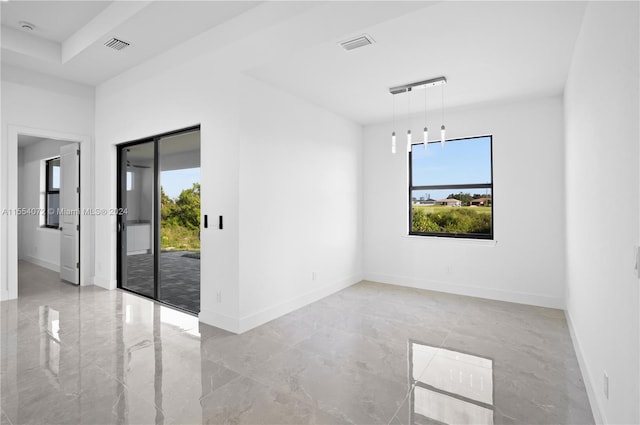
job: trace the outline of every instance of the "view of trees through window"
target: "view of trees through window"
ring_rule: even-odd
[[[172,198],[167,195],[161,186],[161,250],[200,251],[200,183],[193,183],[192,187],[187,189],[182,190],[177,198]]]
[[[443,149],[440,144],[432,143],[425,150],[422,144],[413,146],[410,156],[410,234],[423,235],[480,238],[489,239],[493,237],[493,222],[492,213],[493,209],[491,157],[491,136],[470,138],[448,141]]]

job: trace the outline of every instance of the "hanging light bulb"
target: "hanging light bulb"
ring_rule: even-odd
[[[425,126],[423,130],[423,141],[424,149],[426,150],[428,146],[428,138],[427,117],[427,96],[426,91],[427,93],[427,89],[425,86],[424,90],[425,104]]]
[[[396,153],[396,134],[395,129],[396,121],[395,100],[395,95],[392,96],[393,100],[393,129],[391,139],[391,145],[392,143],[391,149],[391,153],[394,154]]]
[[[424,127],[423,134],[423,140],[424,148],[426,151],[428,144],[428,128],[426,127]]]
[[[408,126],[409,128],[407,132],[407,152],[411,152],[412,146],[412,142],[411,125],[410,104],[410,100],[411,88],[410,88],[408,89],[407,90],[407,98],[408,102],[407,105],[407,110]]]
[[[392,143],[391,150],[392,154],[395,154],[396,152],[396,134],[394,130],[392,133],[391,141]]]
[[[441,116],[442,120],[441,131],[441,144],[442,148],[444,148],[446,140],[445,128],[444,121],[444,85],[442,85],[441,88],[442,99],[441,106]]]

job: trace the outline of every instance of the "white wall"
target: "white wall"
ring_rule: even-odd
[[[594,2],[589,4],[575,50],[565,93],[566,139],[567,233],[567,314],[595,416],[604,423],[640,423],[639,374],[639,282],[634,270],[634,248],[639,239],[639,112],[639,8],[637,2]],[[603,390],[604,370],[609,374],[610,397],[605,399]]]
[[[40,217],[36,215],[26,215],[17,217],[20,230],[18,243],[24,260],[58,272],[60,256],[60,233],[59,229],[41,228],[40,223]],[[22,151],[23,165],[22,174],[18,175],[19,207],[26,208],[43,208],[40,202],[41,196],[41,168],[42,160],[51,158],[60,155],[60,147],[69,142],[54,140],[44,140],[19,149]]]
[[[96,155],[103,160],[96,163],[96,192],[106,194],[95,201],[98,207],[116,207],[115,169],[116,144],[194,125],[201,124],[201,212],[210,216],[210,228],[202,230],[201,321],[234,331],[243,331],[360,280],[362,264],[358,252],[362,246],[359,203],[361,128],[333,114],[269,87],[229,67],[213,48],[203,49],[196,42],[181,46],[178,53],[189,60],[176,62],[169,53],[106,82],[97,88],[96,111]],[[115,217],[98,217],[96,228],[96,283],[109,288],[116,286],[116,244]],[[217,229],[218,215],[224,216],[224,230]],[[319,279],[311,284],[311,271],[317,271]],[[309,200],[315,196],[318,202],[310,207]]]
[[[493,135],[494,221],[494,241],[407,236],[408,221],[406,155],[400,136],[398,154],[392,155],[390,149],[390,135],[394,129],[393,122],[366,127],[364,147],[364,229],[365,277],[370,280],[455,293],[551,307],[563,307],[564,287],[564,234],[563,113],[562,100],[559,96],[492,106],[482,106],[446,112],[447,139],[487,135]],[[414,117],[412,134],[422,134],[423,117]],[[406,134],[406,116],[396,121],[395,131],[399,134]],[[435,120],[427,126],[438,129],[441,122]]]
[[[18,206],[17,184],[18,176],[18,160],[17,133],[22,134],[81,142],[81,181],[84,188],[92,186],[92,166],[93,162],[92,139],[94,124],[94,88],[77,84],[21,69],[17,69],[3,64],[1,79],[1,135],[2,143],[0,149],[0,208],[12,209]],[[15,298],[17,294],[17,232],[18,222],[16,216],[2,215],[0,219],[0,300]],[[83,231],[81,238],[81,256],[84,260],[81,267],[81,284],[89,284],[93,271],[92,216],[81,217],[83,225],[90,231]],[[92,206],[92,191],[86,190],[81,193],[81,206],[87,208]]]
[[[362,207],[361,128],[325,110],[308,104],[257,82],[252,82],[249,87],[255,102],[248,103],[243,112],[239,178],[240,226],[240,313],[242,330],[248,329],[361,280],[362,276]]]

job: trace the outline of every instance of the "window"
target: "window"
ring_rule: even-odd
[[[126,191],[132,191],[134,188],[134,173],[131,171],[127,171],[126,174]]]
[[[45,227],[58,228],[59,226],[59,218],[58,211],[60,204],[59,200],[60,194],[60,157],[47,160],[45,170],[46,180],[45,185],[46,189],[45,196]]]
[[[493,196],[492,173],[492,136],[483,136],[447,141],[445,148],[441,148],[438,143],[430,143],[427,149],[420,145],[414,145],[409,155],[409,235],[474,238],[481,239],[493,239]]]

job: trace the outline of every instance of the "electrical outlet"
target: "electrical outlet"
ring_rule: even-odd
[[[217,302],[220,303],[222,302],[222,299],[221,292],[217,292]]]
[[[609,399],[609,379],[608,375],[606,371],[604,371],[603,388],[604,394],[607,399]]]
[[[318,272],[313,271],[311,275],[311,279],[312,281],[316,281],[318,278]]]

